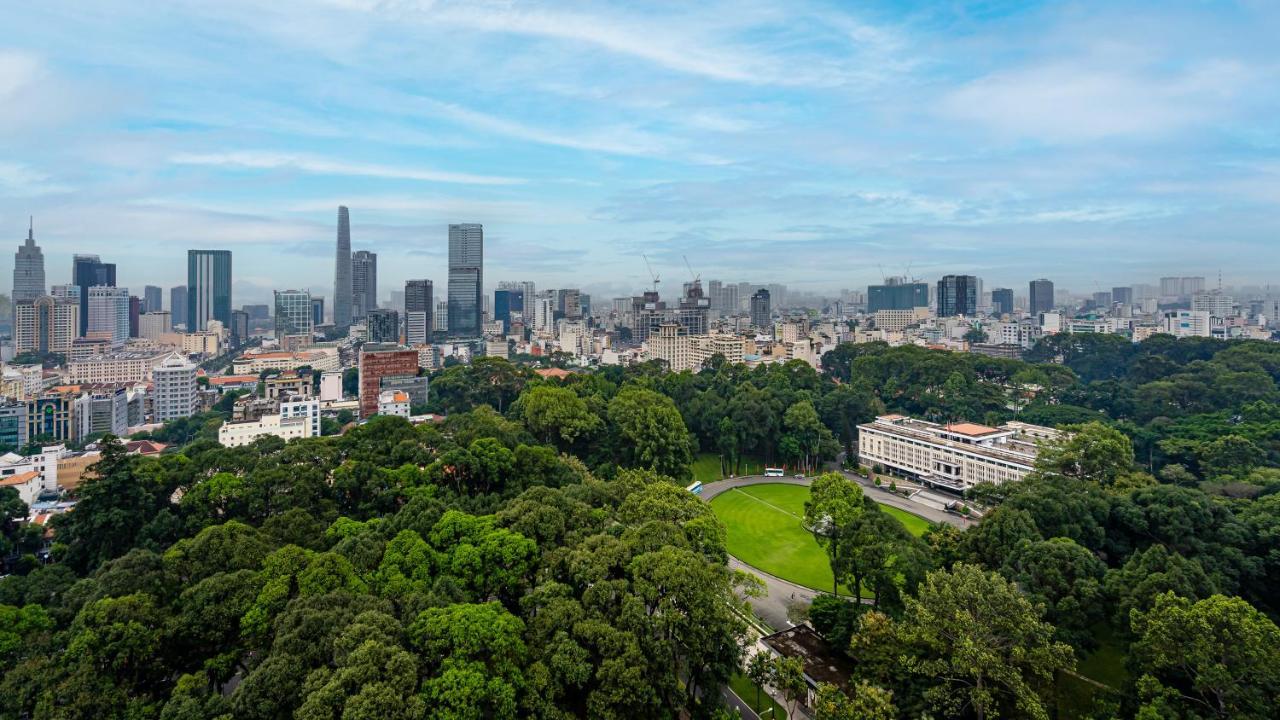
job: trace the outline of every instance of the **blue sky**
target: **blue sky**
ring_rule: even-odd
[[[120,264],[120,285],[175,284],[184,280],[186,248],[229,248],[235,253],[236,303],[263,300],[272,288],[305,287],[331,295],[335,206],[351,206],[354,248],[379,252],[381,296],[408,277],[428,277],[444,285],[447,222],[485,223],[487,281],[530,278],[543,287],[582,286],[603,296],[638,292],[649,280],[639,253],[646,252],[671,291],[687,278],[682,255],[706,278],[784,283],[814,291],[856,287],[906,269],[928,280],[950,271],[979,273],[991,287],[1046,276],[1080,292],[1172,274],[1217,274],[1230,283],[1280,283],[1280,6],[1273,2],[776,2],[546,3],[426,0],[44,2],[7,5],[0,59],[0,236],[20,240],[32,213],[52,283],[68,281],[72,252],[95,252]]]

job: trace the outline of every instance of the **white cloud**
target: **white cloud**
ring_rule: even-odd
[[[13,51],[0,50],[0,102],[6,103],[36,79],[42,71],[41,63],[32,55],[25,53]],[[10,107],[8,112],[14,112],[16,108]]]
[[[13,197],[30,197],[67,192],[71,190],[70,186],[53,181],[49,175],[33,170],[27,166],[20,164],[8,162],[0,162],[0,193]]]
[[[473,110],[459,105],[426,99],[421,99],[428,111],[434,114],[475,129],[533,142],[587,151],[594,151],[633,156],[651,156],[667,154],[669,149],[665,140],[656,135],[624,126],[575,134],[551,132],[514,121]]]
[[[1236,62],[1206,62],[1178,75],[1166,76],[1139,68],[1116,66],[1097,60],[1052,62],[983,76],[950,92],[942,99],[942,112],[955,118],[971,121],[1016,138],[1031,138],[1054,142],[1088,142],[1119,136],[1150,136],[1161,135],[1206,123],[1231,110],[1229,100],[1243,88],[1249,72]]]
[[[509,185],[523,183],[524,179],[432,170],[405,168],[376,164],[354,163],[307,155],[254,151],[238,151],[219,153],[182,153],[172,156],[169,161],[175,164],[256,169],[292,169],[313,174],[359,176],[434,182],[485,185]]]

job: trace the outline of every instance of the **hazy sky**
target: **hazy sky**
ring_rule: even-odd
[[[485,223],[487,285],[509,278],[620,295],[646,287],[645,251],[671,291],[688,277],[682,254],[704,278],[785,283],[812,291],[857,286],[906,269],[930,281],[947,272],[979,273],[991,288],[1043,275],[1080,292],[1172,274],[1223,274],[1226,282],[1280,282],[1280,2],[952,2],[874,3],[786,1],[555,3],[407,0],[42,1],[5,3],[0,53],[0,233],[2,287],[11,284],[12,252],[33,213],[51,284],[69,281],[71,253],[91,251],[119,264],[121,286],[184,282],[186,248],[228,248],[234,252],[236,304],[265,298],[271,288],[302,287],[330,296],[336,205],[351,206],[354,248],[378,252],[381,297],[408,277],[429,277],[444,289],[447,222]]]

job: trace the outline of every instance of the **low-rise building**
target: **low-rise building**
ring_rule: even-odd
[[[927,484],[955,491],[964,491],[980,483],[999,483],[1021,480],[1033,469],[1038,452],[1038,442],[1058,438],[1062,434],[1055,429],[1022,423],[1008,423],[998,428],[972,423],[937,424],[900,415],[885,415],[858,427],[860,462],[865,465],[877,464],[913,477]]]
[[[152,381],[152,369],[170,354],[166,352],[123,352],[94,355],[68,362],[68,381],[75,384],[104,383],[146,383]]]
[[[410,417],[410,403],[408,394],[398,390],[388,390],[380,393],[378,400],[378,415],[392,415],[406,418]]]
[[[337,348],[313,348],[295,352],[264,351],[248,352],[232,361],[233,373],[258,375],[265,370],[296,370],[302,367],[309,367],[317,371],[336,371],[342,369]]]

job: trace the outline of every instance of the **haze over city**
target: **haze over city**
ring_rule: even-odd
[[[0,71],[0,237],[24,238],[30,214],[54,282],[65,282],[74,252],[98,253],[118,264],[121,286],[182,283],[188,247],[230,248],[236,255],[236,301],[264,301],[281,287],[332,288],[333,209],[351,207],[353,248],[379,253],[383,288],[417,277],[445,278],[447,223],[484,223],[488,238],[486,280],[527,279],[549,287],[573,284],[602,297],[635,294],[650,284],[641,254],[646,253],[674,297],[686,275],[683,255],[704,278],[787,284],[800,292],[835,292],[906,272],[930,281],[948,273],[975,273],[991,286],[1019,286],[1044,275],[1081,292],[1170,275],[1223,275],[1227,284],[1267,284],[1277,268],[1280,214],[1279,86],[1272,44],[1280,31],[1280,9],[1270,3],[945,3],[730,2],[638,8],[626,3],[330,2],[23,3],[6,8]]]

